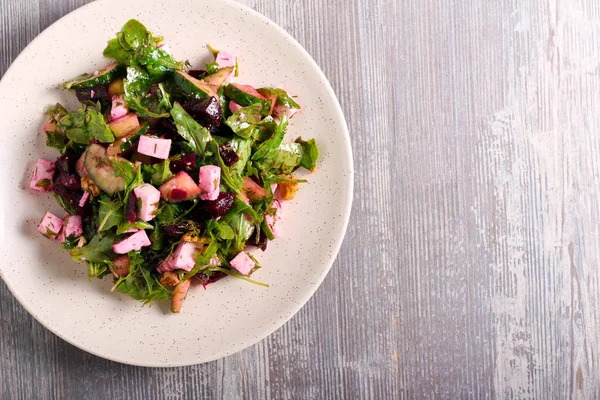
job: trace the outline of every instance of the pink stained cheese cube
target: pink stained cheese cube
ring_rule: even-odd
[[[220,167],[212,165],[204,165],[199,170],[199,182],[198,186],[201,190],[200,197],[201,200],[214,200],[218,199],[219,191],[221,170]]]
[[[154,137],[144,135],[140,136],[137,151],[142,154],[161,159],[165,159],[169,158],[169,154],[171,146],[171,139],[162,139]]]
[[[38,227],[38,232],[50,239],[56,239],[61,231],[63,224],[63,220],[58,217],[47,211]]]
[[[121,254],[125,254],[131,251],[139,250],[143,247],[149,246],[151,243],[145,231],[146,230],[140,230],[127,238],[113,245],[113,249],[115,253]]]
[[[159,203],[161,195],[159,190],[150,184],[147,183],[137,187],[133,190],[135,195],[141,202],[141,206],[137,213],[138,217],[139,218],[144,221],[150,221],[155,217],[155,213],[158,208]]]
[[[36,164],[35,170],[32,179],[30,183],[30,188],[37,191],[44,192],[48,192],[50,188],[55,170],[55,166],[53,162],[43,159],[39,159]]]
[[[256,266],[255,262],[243,251],[235,256],[230,262],[231,266],[237,270],[244,275],[248,275],[251,270]]]

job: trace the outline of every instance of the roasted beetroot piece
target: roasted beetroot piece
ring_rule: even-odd
[[[173,173],[178,173],[176,172],[184,171],[188,172],[193,171],[196,167],[196,158],[195,154],[186,154],[188,155],[183,155],[177,159],[172,159],[170,162],[170,168]]]
[[[132,191],[129,195],[126,208],[126,218],[128,222],[133,223],[135,222],[137,213],[137,198],[134,192]]]
[[[198,279],[205,289],[207,285],[214,283],[226,277],[227,275],[228,274],[218,271],[213,273],[209,276],[204,274],[198,274],[194,276]]]
[[[213,125],[217,127],[221,124],[222,114],[222,109],[218,100],[214,97],[208,97],[210,98],[192,99],[186,100],[181,106],[194,118],[200,122],[206,124],[206,126]]]
[[[188,73],[191,76],[195,78],[200,80],[206,76],[208,76],[208,72],[204,70],[189,70]]]
[[[163,226],[163,230],[167,236],[176,238],[180,237],[186,233],[194,230],[201,231],[201,225],[193,221],[185,221],[187,222],[182,222],[175,224]]]
[[[74,174],[67,174],[69,175],[64,175],[59,178],[60,179],[55,180],[55,185],[61,185],[68,189],[68,190],[75,191],[79,191],[81,188],[81,183],[80,178],[78,175]]]
[[[226,192],[220,192],[219,196],[216,200],[210,201],[199,200],[197,205],[192,212],[192,216],[194,220],[203,220],[220,217],[226,214],[232,207],[235,196],[234,194]]]
[[[167,118],[161,118],[153,127],[151,131],[148,132],[148,134],[153,134],[157,136],[162,137],[173,140],[181,138],[179,134],[175,125],[171,119]]]
[[[75,172],[75,165],[78,159],[77,155],[75,153],[72,149],[68,149],[55,161],[55,168],[54,179],[55,181],[59,180],[65,176]]]
[[[92,88],[78,89],[75,91],[76,97],[81,101],[92,100],[96,100],[108,97],[108,86],[98,86]]]
[[[266,235],[262,229],[257,229],[250,237],[246,242],[246,245],[251,246],[257,247],[264,251],[266,250],[268,242],[268,237],[267,239]]]
[[[219,152],[221,157],[223,161],[227,166],[231,166],[236,163],[239,159],[239,157],[237,153],[232,148],[229,144],[224,144],[219,146]]]
[[[51,185],[51,190],[63,200],[63,202],[71,204],[77,215],[84,216],[88,216],[90,209],[90,203],[86,202],[83,206],[79,206],[79,201],[83,193],[82,189],[74,191],[69,189],[62,185],[58,184]]]

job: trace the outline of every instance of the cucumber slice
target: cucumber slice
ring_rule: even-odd
[[[259,103],[262,105],[261,112],[262,115],[269,115],[274,101],[267,99],[251,86],[231,83],[224,87],[224,95],[244,107]]]
[[[221,87],[234,70],[234,67],[225,67],[220,69],[214,73],[203,78],[202,81],[206,83],[210,87],[212,88],[215,93],[217,93]]]
[[[83,74],[72,80],[63,83],[62,85],[65,89],[72,90],[91,88],[103,85],[107,85],[120,74],[122,70],[117,63],[112,63],[92,74],[89,73]]]
[[[185,72],[181,71],[176,71],[174,75],[174,81],[184,92],[189,93],[198,98],[207,98],[212,96],[216,97],[217,95],[216,91],[213,90],[213,88],[204,82],[193,77]]]
[[[91,144],[87,149],[84,161],[84,166],[96,186],[100,189],[112,195],[116,192],[125,190],[125,183],[122,177],[115,176],[111,161],[107,154],[106,150],[103,146],[96,144]]]
[[[195,78],[183,71],[176,71],[174,75],[174,81],[182,90],[193,95],[198,98],[202,98],[213,97],[218,98],[218,92],[221,87],[228,77],[233,71],[233,67],[225,67],[210,75],[200,80]]]

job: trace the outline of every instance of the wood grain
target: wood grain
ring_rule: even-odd
[[[277,22],[302,43],[328,76],[345,112],[352,137],[356,172],[354,212],[343,248],[333,268],[318,292],[288,324],[259,344],[222,360],[186,368],[152,369],[125,366],[92,356],[56,338],[28,315],[0,282],[0,398],[5,399],[164,398],[274,399],[435,398],[600,398],[600,294],[598,266],[600,259],[600,157],[600,3],[593,0],[546,0],[479,2],[455,0],[245,1],[248,5]],[[0,75],[30,40],[50,24],[87,0],[5,0],[0,3]]]

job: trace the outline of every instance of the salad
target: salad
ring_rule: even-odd
[[[289,121],[301,107],[284,89],[272,87],[257,88],[235,82],[239,70],[236,54],[208,47],[214,56],[214,62],[207,63],[202,70],[190,68],[189,62],[176,60],[161,37],[153,36],[143,24],[132,18],[108,44],[102,54],[113,61],[103,68],[63,83],[63,87],[76,95],[81,107],[69,111],[59,103],[48,109],[44,128],[47,145],[59,151],[61,155],[54,161],[38,159],[30,185],[31,189],[52,194],[65,211],[64,217],[46,212],[37,230],[47,238],[60,241],[76,262],[85,262],[89,278],[111,275],[114,281],[112,289],[148,304],[170,300],[172,312],[178,313],[193,281],[205,287],[229,275],[266,286],[249,278],[261,265],[248,251],[252,248],[266,249],[268,242],[282,235],[283,201],[292,199],[303,180],[291,174],[300,167],[314,172],[319,153],[315,139],[284,141]]]

